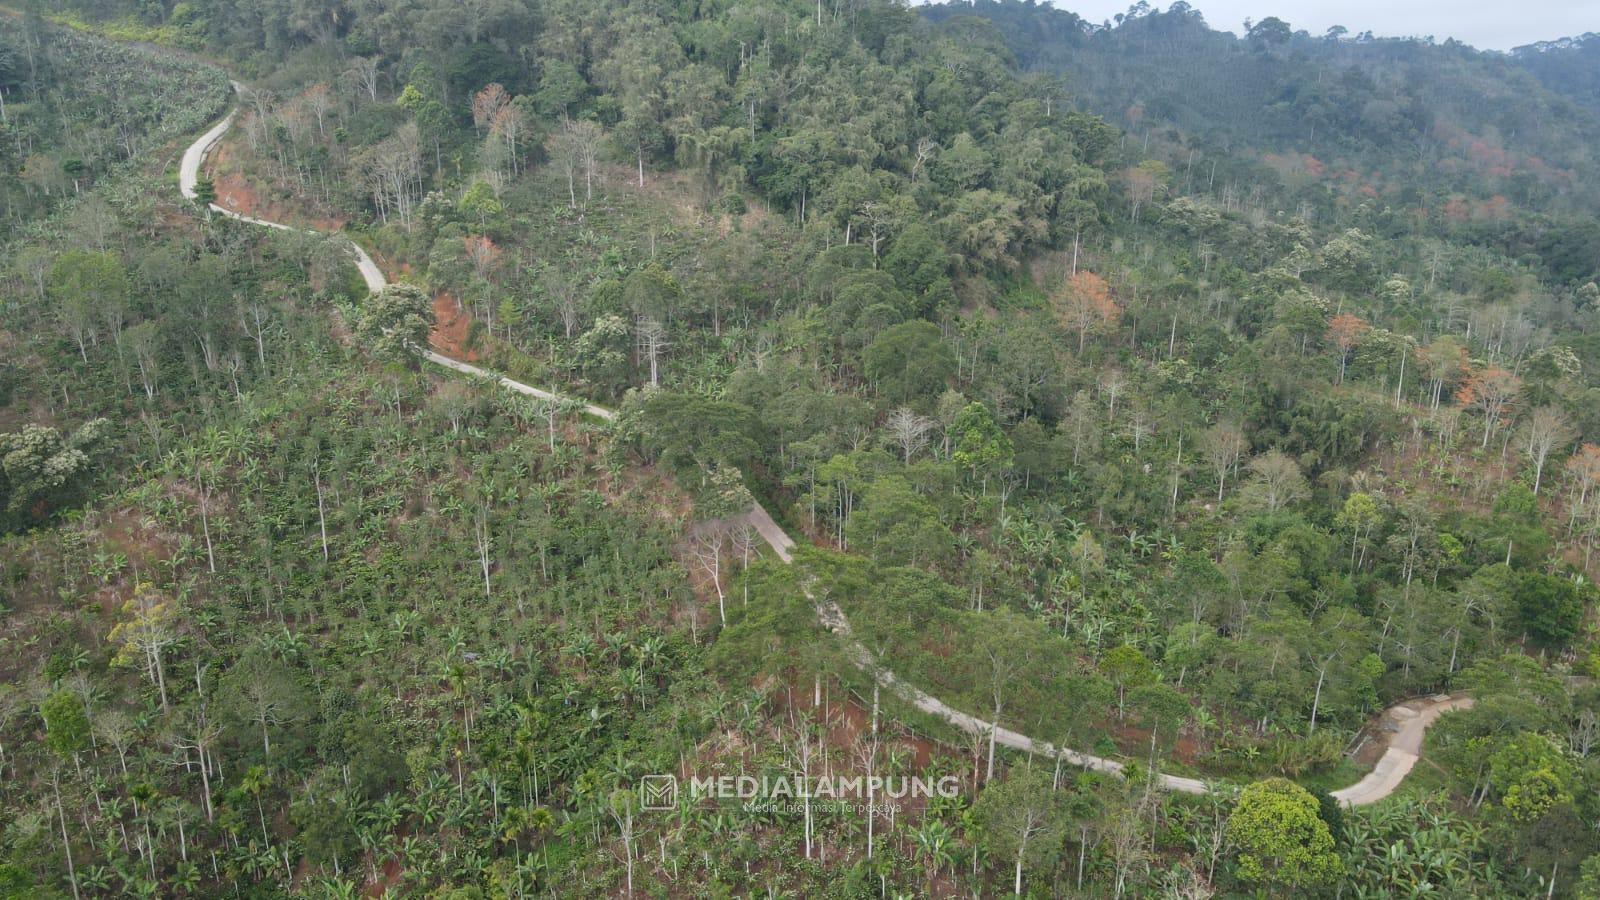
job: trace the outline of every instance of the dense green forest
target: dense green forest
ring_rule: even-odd
[[[1593,280],[1600,269],[1600,229],[1593,220],[1600,125],[1593,36],[1524,47],[1511,54],[1483,53],[1461,43],[1382,38],[1337,27],[1313,36],[1274,16],[1253,23],[1242,36],[1212,29],[1192,5],[1178,1],[1165,10],[1137,3],[1111,27],[1093,25],[1069,12],[1026,0],[960,0],[927,8],[927,16],[993,34],[1028,72],[1066,78],[1078,98],[1140,143],[1140,154],[1167,162],[1185,193],[1201,189],[1227,203],[1291,210],[1303,218],[1329,220],[1367,203],[1384,211],[1390,233],[1430,236],[1487,248],[1530,265],[1555,282],[1578,286]]]
[[[1600,663],[1593,577],[1600,531],[1600,223],[1595,216],[1593,36],[1492,55],[1456,44],[1300,33],[1272,18],[1239,37],[1210,30],[1190,7],[1135,8],[1110,28],[1028,1],[912,8],[893,0],[73,1],[0,13],[0,897],[1085,896],[1600,896]],[[647,776],[912,776],[957,783],[951,795],[756,804],[679,792],[672,809],[645,809]],[[236,107],[190,202],[177,189],[184,148]],[[424,363],[420,345],[560,395],[553,399]],[[368,250],[393,284],[369,292],[347,242]],[[1384,783],[1374,764],[1420,753],[1414,769]]]
[[[45,42],[36,28],[23,27],[0,12],[6,40],[0,42],[0,168],[0,218],[10,231],[68,198],[89,192],[116,168],[155,150],[166,139],[194,132],[224,109],[228,87],[220,71],[162,52],[137,52],[62,30]],[[104,229],[104,201],[84,205],[78,227],[91,232]]]

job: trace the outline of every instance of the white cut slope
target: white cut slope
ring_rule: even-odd
[[[840,608],[830,601],[816,604],[820,622],[845,640],[846,652],[859,667],[873,675],[877,682],[920,710],[966,732],[986,736],[992,733],[998,745],[1052,758],[1058,757],[1073,766],[1121,775],[1123,763],[1043,742],[960,711],[900,679],[878,663],[864,645],[853,639],[851,626]],[[1384,721],[1399,721],[1399,729],[1374,770],[1354,785],[1332,793],[1333,798],[1350,805],[1372,804],[1391,795],[1418,759],[1423,733],[1443,712],[1471,707],[1470,697],[1435,697],[1422,701],[1408,701],[1384,711]],[[508,390],[545,400],[564,400],[597,418],[610,421],[616,417],[614,411],[583,401],[542,390],[430,350],[419,349],[419,354],[429,362],[460,373],[493,381]],[[199,175],[205,159],[229,128],[236,113],[231,112],[186,149],[180,162],[179,185],[183,197],[195,200]],[[744,517],[784,563],[792,563],[795,541],[782,530],[758,502]],[[376,293],[389,283],[369,254],[355,242],[346,242],[368,289]],[[1164,789],[1204,795],[1212,790],[1202,779],[1160,774],[1159,783]],[[280,230],[292,230],[291,226],[247,216],[211,202],[210,210],[236,220]],[[234,92],[243,94],[243,86],[233,81]]]

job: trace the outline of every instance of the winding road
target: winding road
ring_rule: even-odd
[[[869,650],[852,636],[851,627],[842,610],[833,602],[817,602],[813,596],[820,622],[845,641],[845,651],[854,663],[874,677],[878,683],[918,709],[968,733],[993,737],[998,745],[1067,762],[1078,767],[1121,775],[1123,763],[1043,742],[960,711],[902,680],[878,663]],[[1354,785],[1331,793],[1336,800],[1352,806],[1374,803],[1391,795],[1418,760],[1425,730],[1446,711],[1471,708],[1472,698],[1460,695],[1442,695],[1402,702],[1385,710],[1379,720],[1379,734],[1390,734],[1386,750],[1372,771]],[[417,348],[421,357],[433,364],[477,378],[489,380],[508,390],[543,400],[569,402],[596,418],[611,421],[616,414],[607,408],[531,386],[424,348]],[[203,163],[234,121],[235,109],[187,148],[180,161],[179,186],[183,198],[197,200],[196,188]],[[758,502],[744,517],[784,563],[792,563],[795,543]],[[345,242],[369,291],[380,292],[389,282],[370,255],[353,241]],[[1207,794],[1214,789],[1201,779],[1161,774],[1158,783],[1165,789],[1193,794]],[[251,217],[211,202],[211,211],[238,221],[281,230],[295,230],[292,226]],[[235,92],[242,95],[247,88],[232,81]]]

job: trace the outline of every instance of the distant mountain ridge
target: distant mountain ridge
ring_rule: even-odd
[[[1032,0],[965,0],[920,8],[926,18],[979,32],[989,30],[1005,42],[1021,68],[1038,76],[1066,76],[1066,89],[1083,106],[1122,127],[1149,155],[1179,166],[1200,158],[1251,190],[1278,191],[1285,203],[1357,205],[1368,199],[1450,227],[1479,229],[1473,240],[1513,253],[1538,252],[1544,257],[1600,254],[1600,245],[1545,253],[1538,244],[1548,238],[1547,221],[1592,221],[1600,187],[1600,38],[1593,34],[1550,41],[1504,53],[1476,50],[1460,42],[1351,36],[1340,28],[1316,37],[1272,16],[1254,23],[1242,37],[1210,28],[1199,11],[1181,1],[1162,11],[1139,4],[1112,27],[1095,26],[1074,13]]]
[[[1586,109],[1593,115],[1600,117],[1600,33],[1592,32],[1580,36],[1540,42],[1512,50],[1512,57],[1519,64],[1535,75],[1546,88],[1562,94]]]
[[[1566,37],[1521,46],[1513,49],[1513,55],[1520,55],[1528,53],[1541,53],[1585,48],[1592,43],[1600,47],[1600,33],[1594,32],[1589,32],[1581,35]]]

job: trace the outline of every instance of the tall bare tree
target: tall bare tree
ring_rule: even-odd
[[[1268,512],[1274,512],[1306,496],[1308,492],[1308,487],[1298,462],[1278,450],[1274,449],[1254,459],[1248,466],[1255,479],[1249,487]]]
[[[724,552],[724,546],[727,535],[726,530],[720,522],[713,521],[700,524],[696,530],[691,549],[694,560],[699,569],[712,581],[717,594],[719,609],[719,620],[722,625],[726,626],[726,613],[725,592],[721,575]]]
[[[1230,423],[1220,422],[1204,433],[1201,438],[1202,450],[1218,479],[1217,501],[1223,501],[1226,479],[1230,473],[1236,472],[1242,455],[1249,447],[1248,441],[1241,429]]]
[[[1561,411],[1549,406],[1536,408],[1530,415],[1525,430],[1527,441],[1527,452],[1535,467],[1534,495],[1538,494],[1541,488],[1543,471],[1551,452],[1559,446],[1567,445],[1575,438],[1575,432]]]
[[[659,320],[652,318],[642,318],[639,322],[636,332],[640,347],[647,358],[650,370],[650,387],[659,387],[659,367],[661,356],[670,345],[665,327]]]
[[[572,120],[567,123],[565,130],[573,144],[579,164],[583,171],[586,187],[585,202],[592,200],[593,184],[597,172],[599,152],[604,140],[604,133],[599,125],[589,120]]]
[[[581,165],[581,155],[580,150],[569,129],[564,129],[550,138],[547,148],[552,164],[565,176],[569,192],[569,209],[577,209],[577,204],[575,189],[575,180]]]
[[[365,94],[370,102],[376,102],[379,78],[379,58],[375,57],[353,57],[343,74],[346,81]]]
[[[891,437],[901,447],[904,462],[909,464],[911,457],[927,446],[932,431],[937,424],[932,419],[919,415],[907,407],[901,407],[891,412],[885,424]]]

